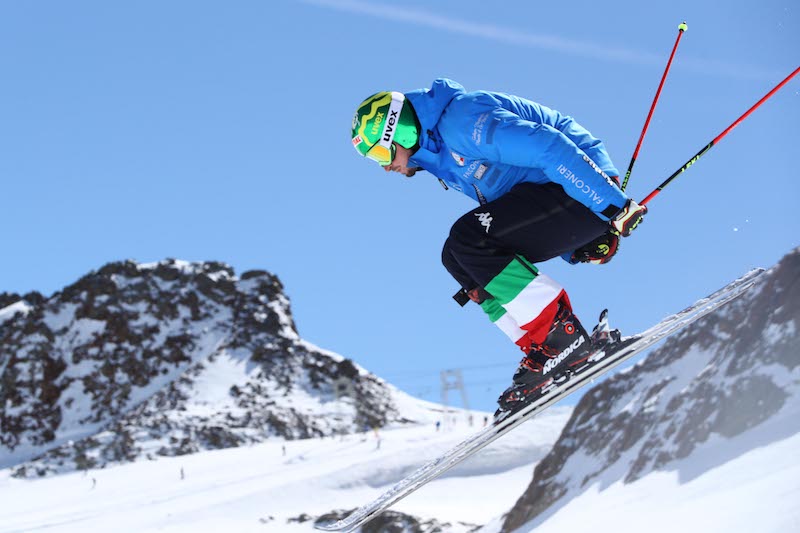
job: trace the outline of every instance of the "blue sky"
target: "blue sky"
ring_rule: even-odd
[[[572,116],[605,141],[617,168],[626,169],[682,19],[689,23],[632,176],[629,192],[640,200],[800,64],[800,6],[790,0],[742,1],[612,2],[375,2],[340,0],[279,0],[226,2],[4,2],[0,10],[0,193],[3,209],[0,291],[51,293],[111,260],[222,260],[238,270],[268,269],[284,281],[301,335],[320,346],[339,352],[423,399],[439,400],[441,369],[462,368],[472,406],[489,410],[512,374],[520,354],[474,305],[461,310],[449,297],[458,288],[439,262],[441,247],[452,223],[474,204],[454,191],[445,192],[428,173],[410,179],[385,174],[374,164],[356,156],[348,140],[352,114],[360,100],[379,90],[406,91],[427,86],[438,76],[452,77],[470,89],[500,90],[528,97]],[[641,329],[755,266],[769,266],[800,243],[798,148],[800,113],[800,79],[794,79],[651,203],[651,213],[609,266],[570,266],[555,259],[540,267],[567,288],[579,317],[589,326],[602,308],[610,307],[612,320],[627,333]]]

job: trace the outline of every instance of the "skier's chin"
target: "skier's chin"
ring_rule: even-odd
[[[406,167],[396,166],[392,166],[388,168],[392,172],[394,172],[402,174],[408,177],[411,177],[416,172]]]
[[[385,170],[402,174],[407,177],[411,177],[415,175],[417,171],[422,169],[418,167],[409,167],[401,165],[396,164],[392,164],[391,166],[384,167]]]

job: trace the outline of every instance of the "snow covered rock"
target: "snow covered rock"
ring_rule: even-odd
[[[229,266],[214,262],[191,263],[171,260],[150,264],[127,261],[108,264],[47,298],[35,292],[24,296],[0,293],[0,468],[14,465],[17,476],[29,476],[164,455],[177,455],[262,441],[268,437],[302,438],[402,421],[395,404],[399,392],[343,357],[315,347],[299,338],[284,289],[276,276],[264,271],[245,272],[238,278]]]
[[[479,526],[462,522],[455,524],[447,522],[441,522],[435,519],[423,520],[405,513],[390,510],[382,513],[358,529],[359,533],[385,533],[389,532],[406,533],[468,533],[479,530]],[[316,519],[314,524],[325,524],[345,517],[355,510],[328,513]]]
[[[742,298],[701,320],[667,342],[634,367],[616,374],[590,391],[580,400],[563,432],[548,456],[537,465],[531,484],[504,519],[502,531],[530,531],[587,490],[600,491],[621,484],[631,484],[658,472],[676,472],[681,483],[688,482],[751,451],[800,433],[800,247],[783,258]]]

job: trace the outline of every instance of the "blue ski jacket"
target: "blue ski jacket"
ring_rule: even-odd
[[[409,166],[422,167],[447,185],[482,203],[497,199],[518,183],[527,182],[540,183],[553,182],[562,186],[567,194],[593,211],[597,216],[606,221],[614,217],[625,204],[627,197],[609,177],[619,175],[601,142],[571,118],[535,102],[507,94],[486,91],[466,92],[463,86],[449,79],[441,78],[434,81],[431,88],[412,91],[404,94],[415,110],[421,125],[420,148],[410,159]]]

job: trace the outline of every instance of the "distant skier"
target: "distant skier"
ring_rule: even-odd
[[[435,80],[431,88],[407,92],[380,92],[369,97],[357,108],[352,125],[352,142],[358,153],[381,164],[384,168],[410,177],[420,170],[428,170],[445,185],[465,194],[482,204],[460,218],[453,226],[442,253],[442,263],[463,288],[455,297],[462,305],[470,299],[480,305],[492,321],[526,354],[514,375],[512,385],[497,399],[501,410],[511,410],[589,353],[589,336],[573,313],[566,291],[552,279],[539,272],[535,264],[559,256],[573,264],[580,262],[606,264],[618,250],[620,235],[627,236],[638,226],[647,210],[627,197],[618,187],[618,173],[601,142],[570,117],[529,100],[496,92],[479,91],[467,93],[459,83],[444,78]]]

